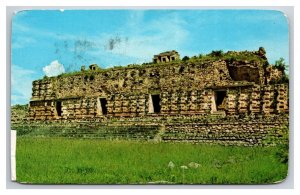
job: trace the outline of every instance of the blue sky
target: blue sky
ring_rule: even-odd
[[[273,63],[281,57],[285,58],[287,65],[289,62],[288,23],[283,13],[276,11],[248,10],[118,10],[33,10],[18,12],[14,17],[12,23],[12,93],[11,104],[24,104],[29,102],[31,95],[31,84],[33,80],[42,78],[45,74],[50,76],[69,71],[80,70],[81,65],[98,64],[103,68],[134,63],[150,62],[154,54],[173,49],[177,50],[182,57],[186,55],[190,56],[208,53],[213,50],[257,50],[261,45],[266,49],[269,62]]]

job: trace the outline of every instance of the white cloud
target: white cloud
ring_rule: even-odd
[[[12,65],[11,72],[12,70],[11,77],[11,92],[12,90],[11,99],[11,103],[12,105],[17,104],[24,104],[28,103],[31,97],[32,87],[32,80],[33,82],[35,75],[36,77],[36,72],[32,70],[26,69],[16,65]]]
[[[44,67],[43,66],[43,71],[45,74],[45,75],[50,77],[52,76],[56,76],[65,72],[65,69],[63,65],[58,62],[58,60],[55,60],[53,61],[48,65]]]

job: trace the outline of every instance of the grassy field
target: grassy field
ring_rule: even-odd
[[[34,137],[18,137],[17,142],[17,181],[29,183],[43,183],[56,184],[60,183],[69,184],[170,184],[252,184],[273,183],[284,179],[287,174],[287,164],[280,162],[276,154],[279,150],[275,147],[246,147],[210,145],[196,145],[181,143],[162,143],[119,141],[103,141],[95,139],[40,138]]]

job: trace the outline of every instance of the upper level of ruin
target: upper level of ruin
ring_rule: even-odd
[[[264,85],[273,80],[278,80],[282,77],[283,73],[269,66],[264,52],[260,50],[256,51],[248,51],[220,53],[216,52],[206,55],[195,56],[186,61],[180,60],[178,52],[174,51],[169,52],[165,52],[155,56],[155,59],[161,59],[155,63],[150,63],[139,65],[130,65],[123,67],[116,67],[107,69],[103,69],[95,64],[90,65],[88,70],[82,67],[80,72],[67,73],[54,77],[33,81],[33,91],[31,100],[35,101],[40,100],[79,97],[105,96],[109,94],[120,94],[124,93],[129,94],[150,93],[148,92],[178,90],[179,91],[195,90],[207,88],[222,88],[239,86]],[[172,57],[167,60],[161,60],[166,56]]]

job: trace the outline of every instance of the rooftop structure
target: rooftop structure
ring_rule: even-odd
[[[180,56],[178,52],[174,50],[170,51],[168,51],[161,53],[157,55],[154,55],[153,60],[154,63],[169,62],[177,60],[181,59],[180,58]]]

